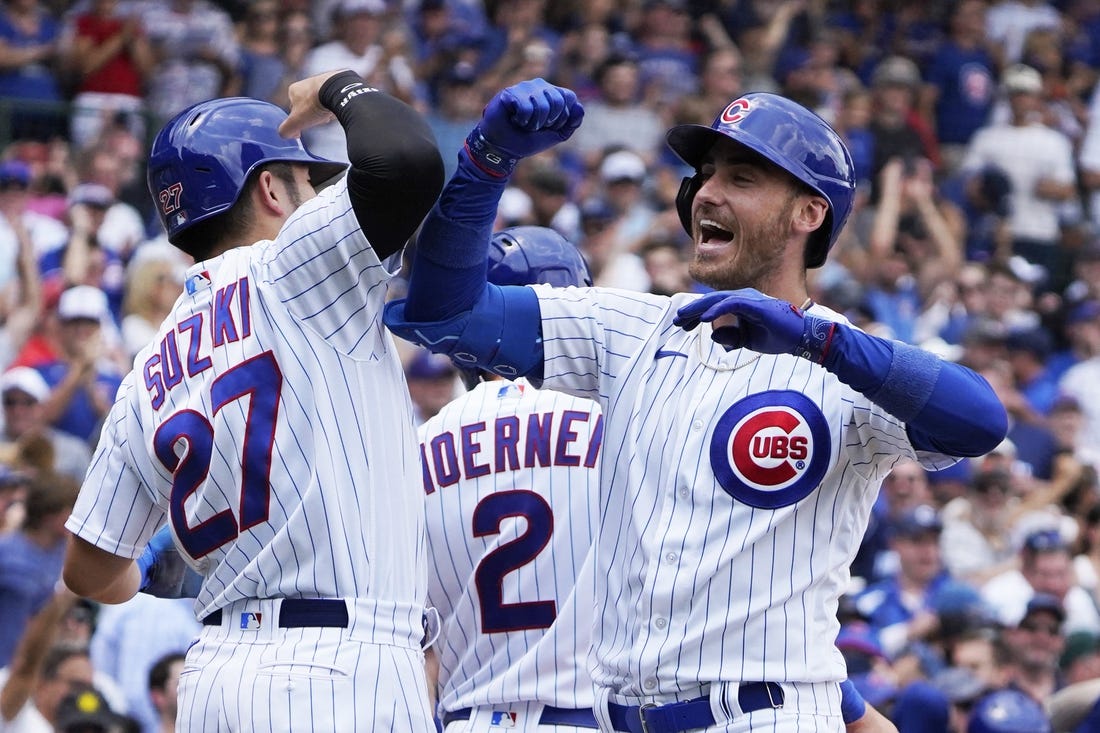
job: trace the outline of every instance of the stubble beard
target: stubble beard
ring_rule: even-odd
[[[751,287],[765,293],[768,285],[782,268],[782,245],[790,236],[792,199],[788,199],[775,213],[756,225],[747,225],[742,221],[736,237],[729,250],[722,256],[702,258],[696,253],[689,265],[689,273],[694,280],[717,290],[733,290]]]

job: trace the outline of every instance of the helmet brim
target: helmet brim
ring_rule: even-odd
[[[672,127],[666,134],[666,144],[684,163],[697,170],[700,166],[703,158],[718,140],[732,138],[707,126],[696,124],[683,124]]]

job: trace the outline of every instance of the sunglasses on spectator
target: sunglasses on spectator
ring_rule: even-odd
[[[37,401],[32,398],[20,398],[12,396],[5,396],[2,401],[3,407],[7,408],[14,407],[29,407],[37,404]]]

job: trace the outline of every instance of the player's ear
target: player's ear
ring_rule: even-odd
[[[253,198],[253,205],[258,208],[258,214],[285,218],[291,214],[295,208],[293,197],[288,189],[285,181],[279,176],[273,174],[271,170],[263,169],[257,175]]]
[[[828,212],[828,203],[823,197],[813,194],[797,196],[792,212],[792,227],[794,232],[807,235],[819,229],[825,222]]]

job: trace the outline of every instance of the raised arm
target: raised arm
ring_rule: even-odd
[[[387,304],[385,322],[395,334],[466,364],[474,364],[509,377],[535,373],[541,369],[538,302],[527,288],[499,288],[486,283],[486,257],[499,198],[520,159],[533,155],[566,140],[580,124],[584,113],[573,92],[538,79],[517,83],[497,94],[486,107],[481,120],[468,136],[455,173],[425,221],[413,258],[408,298]]]
[[[443,184],[443,164],[431,129],[416,110],[393,96],[369,86],[353,71],[342,71],[314,76],[292,84],[288,90],[291,106],[287,120],[279,127],[279,133],[287,137],[297,136],[304,128],[336,118],[345,131],[350,167],[347,180],[349,196],[359,224],[381,261],[404,246],[436,199]]]

